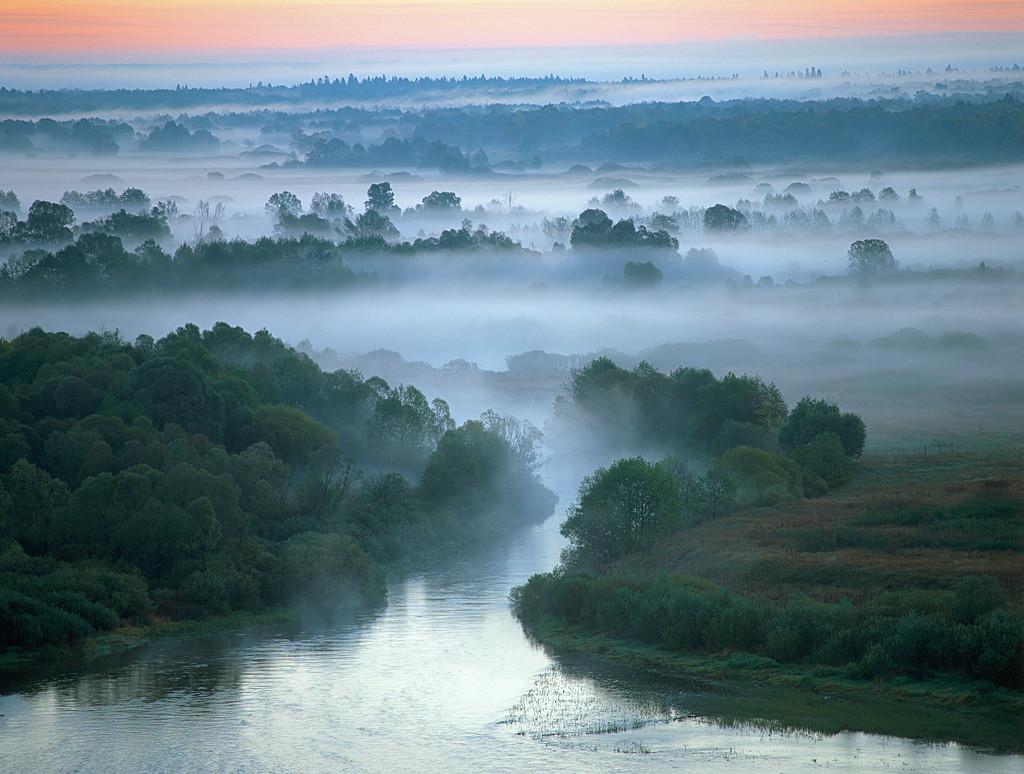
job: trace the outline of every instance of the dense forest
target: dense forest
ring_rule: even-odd
[[[156,341],[145,335],[130,344],[112,333],[78,337],[35,329],[0,344],[0,606],[4,623],[0,647],[13,652],[72,646],[125,623],[188,619],[306,602],[327,611],[383,601],[385,570],[401,562],[547,517],[555,498],[537,479],[539,431],[529,423],[492,413],[456,426],[443,399],[429,400],[411,384],[392,387],[380,379],[342,370],[329,373],[264,330],[254,334],[220,323],[205,332],[190,324]]]

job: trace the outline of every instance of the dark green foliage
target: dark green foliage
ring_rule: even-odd
[[[514,612],[528,628],[550,619],[581,629],[676,651],[710,653],[737,650],[785,663],[816,664],[843,669],[849,676],[868,678],[902,676],[925,678],[943,674],[968,677],[1015,690],[1024,689],[1024,621],[1019,613],[996,608],[968,624],[957,622],[948,602],[936,609],[919,609],[911,598],[905,606],[891,594],[862,605],[821,603],[799,596],[780,602],[746,598],[704,581],[664,573],[648,578],[565,571],[534,576],[510,594]]]
[[[719,380],[707,369],[680,368],[667,376],[642,362],[632,372],[621,368],[608,358],[599,358],[584,368],[574,371],[567,389],[573,405],[594,421],[623,448],[654,441],[673,451],[697,450],[715,455],[741,444],[770,448],[778,429],[787,415],[787,407],[775,385],[765,383],[760,378],[727,374]]]
[[[420,205],[416,208],[429,213],[434,213],[457,212],[461,211],[461,198],[453,192],[442,192],[434,191],[424,197]]]
[[[862,420],[854,413],[841,413],[836,405],[827,401],[805,397],[796,404],[786,420],[779,430],[779,442],[785,450],[795,450],[813,441],[821,433],[830,432],[835,434],[839,439],[847,456],[851,458],[860,457],[863,452],[866,436],[866,429]]]
[[[737,483],[737,497],[743,504],[772,505],[800,497],[803,493],[800,467],[793,461],[785,457],[747,446],[737,446],[722,455],[719,466]]]
[[[372,275],[356,274],[345,264],[339,244],[308,232],[307,223],[294,218],[298,237],[260,238],[252,242],[241,240],[205,240],[179,246],[172,259],[157,243],[169,235],[166,217],[155,210],[149,215],[118,211],[98,221],[83,224],[84,231],[74,244],[54,251],[32,250],[0,266],[0,291],[14,297],[81,298],[90,295],[107,295],[124,291],[174,293],[203,288],[245,288],[335,286],[372,281]],[[15,223],[10,241],[58,245],[72,241],[71,228],[41,225],[28,231],[28,223]],[[363,253],[367,249],[353,237],[343,244]],[[125,250],[123,239],[138,246],[132,251]]]
[[[663,273],[651,261],[639,262],[629,261],[624,265],[623,272],[623,280],[627,285],[640,288],[660,285],[663,279]]]
[[[716,204],[706,210],[703,219],[703,226],[706,231],[718,232],[739,231],[749,228],[749,224],[745,215],[741,212],[722,204]]]
[[[644,226],[636,227],[632,219],[621,220],[615,223],[601,209],[589,209],[582,212],[573,224],[570,240],[573,247],[617,248],[653,248],[659,250],[674,251],[678,249],[678,241],[664,230],[650,231]]]
[[[866,239],[853,242],[848,251],[849,271],[862,277],[879,276],[892,273],[897,270],[898,265],[887,243],[880,239]]]
[[[145,622],[153,611],[144,580],[137,574],[113,568],[101,562],[62,563],[46,558],[30,557],[16,541],[0,545],[0,619],[5,622],[0,628],[0,648],[35,648],[47,645],[70,645],[82,638],[117,627],[122,621]]]
[[[140,145],[141,150],[157,153],[209,152],[219,147],[220,141],[205,129],[198,129],[191,133],[188,128],[172,120],[166,122],[162,127],[158,126],[154,128]]]
[[[454,431],[445,401],[430,401],[412,386],[391,391],[382,382],[344,371],[329,373],[264,330],[253,334],[220,322],[207,332],[189,324],[157,341],[141,335],[134,346],[111,334],[75,337],[34,329],[10,341],[0,340],[0,612],[5,618],[0,648],[66,647],[127,621],[144,621],[153,613],[175,619],[250,610],[303,597],[327,607],[378,603],[383,597],[383,563],[427,553],[438,545],[492,533],[550,514],[553,496],[535,479],[536,438],[524,424],[494,415]],[[412,444],[417,456],[405,460],[412,475],[427,469],[416,488],[398,473],[381,473],[363,479],[354,455],[375,463],[403,452]]]
[[[26,220],[16,225],[11,241],[50,244],[59,244],[71,241],[72,235],[70,228],[74,221],[74,213],[72,209],[64,205],[37,199],[30,207]]]
[[[130,213],[123,208],[94,223],[82,223],[83,230],[93,230],[122,237],[136,243],[150,239],[158,241],[169,238],[171,234],[166,217],[157,208],[153,208],[152,213]]]
[[[249,425],[240,432],[241,444],[246,447],[261,441],[266,443],[277,457],[289,464],[307,464],[321,448],[337,445],[337,435],[326,426],[312,418],[298,408],[280,405],[263,405],[252,411]]]
[[[145,414],[160,428],[169,422],[180,425],[190,432],[202,432],[220,441],[219,425],[223,422],[224,412],[223,399],[209,385],[203,374],[193,364],[171,357],[158,357],[141,364],[130,371],[123,392],[124,398],[140,406]]]
[[[647,547],[657,539],[681,527],[685,515],[678,477],[662,466],[650,464],[640,457],[618,460],[607,469],[600,468],[582,481],[577,497],[560,529],[570,544],[563,554],[563,562],[569,566],[593,566],[605,564],[622,555]]]
[[[421,480],[421,488],[423,495],[428,502],[447,504],[454,501],[462,503],[468,512],[474,510],[482,505],[476,498],[481,494],[493,490],[499,477],[508,469],[507,446],[499,435],[486,429],[481,421],[468,421],[458,428],[446,430],[428,459]]]
[[[969,575],[964,577],[956,587],[952,604],[952,614],[957,621],[966,624],[974,623],[982,616],[1005,603],[1005,597],[995,578],[987,575]]]
[[[329,609],[359,607],[382,602],[386,594],[383,569],[372,560],[351,536],[333,533],[303,532],[288,539],[282,546],[270,579],[270,585],[277,600],[287,602],[298,600]]]
[[[804,470],[804,490],[810,494],[838,488],[849,482],[853,472],[853,464],[837,434],[831,431],[825,431],[818,434],[806,443],[792,450],[792,457]]]

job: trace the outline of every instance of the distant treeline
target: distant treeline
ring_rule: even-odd
[[[443,399],[428,400],[419,390],[346,371],[327,372],[265,331],[254,334],[220,323],[205,332],[190,324],[157,341],[143,334],[132,344],[113,334],[89,334],[81,338],[34,329],[0,345],[0,650],[32,650],[47,646],[68,646],[123,623],[200,617],[306,601],[330,610],[382,601],[385,566],[548,516],[555,498],[536,477],[538,431],[531,424],[492,413],[456,427]]]
[[[540,161],[677,163],[687,165],[737,165],[796,160],[861,161],[874,163],[939,162],[947,164],[1006,163],[1024,159],[1024,89],[1006,90],[997,98],[965,95],[869,100],[839,98],[817,101],[759,99],[716,102],[706,97],[696,102],[654,102],[617,107],[600,104],[526,106],[496,105],[441,108],[362,110],[350,107],[293,112],[263,109],[253,102],[251,111],[237,110],[245,95],[263,95],[268,90],[198,90],[211,96],[208,114],[162,119],[144,135],[125,122],[97,119],[31,121],[8,118],[0,123],[0,150],[22,153],[47,148],[109,154],[126,147],[143,152],[211,152],[218,148],[217,129],[260,128],[262,134],[288,139],[289,151],[315,165],[344,166],[383,164],[436,167],[452,173],[488,168],[467,154],[496,151],[537,165]],[[321,92],[382,89],[430,90],[468,88],[474,81],[373,79],[350,86],[346,80],[279,89],[299,99]],[[33,97],[45,102],[31,112],[60,114],[100,109],[103,105],[44,107],[48,101],[75,100],[79,92],[0,92],[0,110],[17,115],[7,103]],[[361,127],[398,133],[379,145],[364,147],[357,141]],[[194,90],[158,92],[88,92],[118,108],[117,96],[140,95],[166,95],[191,94]],[[218,101],[232,112],[215,112]]]
[[[86,233],[60,249],[31,248],[8,259],[0,268],[0,299],[32,300],[52,298],[79,299],[109,295],[127,296],[141,292],[174,293],[208,289],[263,290],[330,288],[377,283],[377,274],[351,270],[343,256],[392,256],[399,258],[442,251],[473,253],[497,250],[511,256],[532,257],[533,253],[501,233],[464,227],[444,230],[438,237],[420,237],[411,242],[390,243],[379,235],[350,236],[337,242],[305,233],[300,237],[261,237],[255,240],[209,240],[180,245],[171,255],[150,237],[129,251],[120,236],[95,232]]]
[[[261,81],[246,88],[197,88],[179,84],[175,89],[96,89],[22,90],[0,87],[0,112],[12,115],[44,112],[51,113],[84,112],[122,107],[183,109],[192,107],[243,106],[261,106],[288,101],[298,101],[316,98],[337,98],[351,100],[406,96],[427,92],[485,89],[497,89],[518,91],[584,83],[583,79],[565,78],[552,75],[538,78],[518,77],[507,78],[481,76],[467,77],[416,78],[377,76],[360,79],[351,73],[347,78],[320,77],[297,85],[265,84]]]

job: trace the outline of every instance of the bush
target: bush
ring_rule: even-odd
[[[955,590],[951,608],[954,619],[962,623],[969,624],[973,623],[980,617],[1004,604],[1005,597],[996,579],[988,575],[968,575],[961,580]]]

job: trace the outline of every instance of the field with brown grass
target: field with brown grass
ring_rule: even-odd
[[[624,558],[613,568],[618,572],[643,576],[665,571],[698,576],[742,594],[781,599],[796,592],[823,601],[864,601],[885,592],[914,589],[951,591],[965,575],[991,575],[1012,599],[1020,600],[1024,585],[1024,458],[987,451],[871,457],[861,461],[851,485],[822,497],[786,503],[774,507],[745,509],[676,533],[642,554]]]

